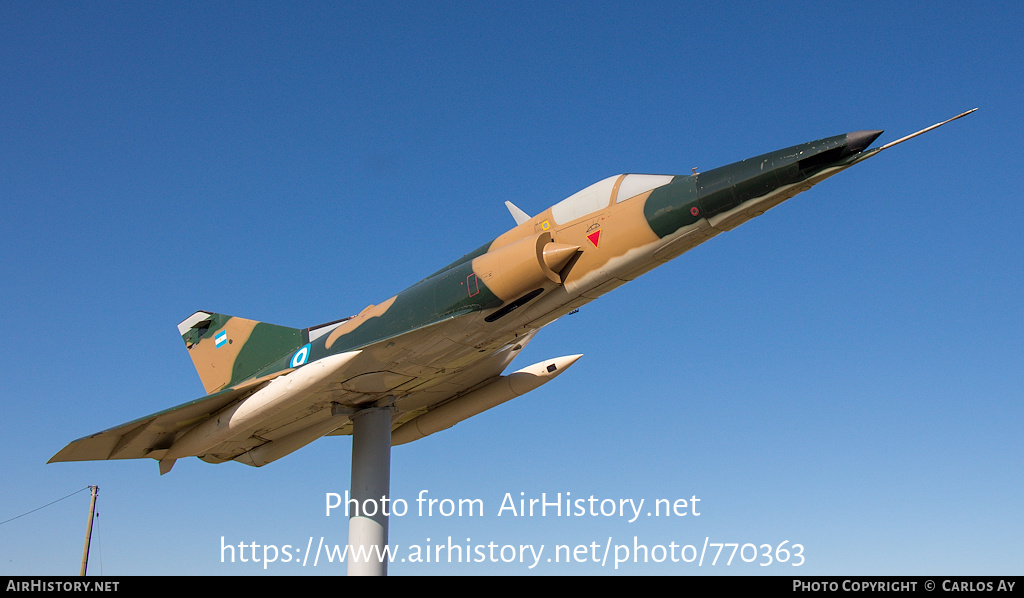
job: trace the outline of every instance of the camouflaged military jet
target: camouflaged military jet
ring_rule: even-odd
[[[574,355],[543,361],[505,376],[500,375],[542,327],[625,283],[893,145],[969,114],[972,110],[877,148],[866,149],[883,131],[859,131],[808,142],[693,175],[626,174],[609,177],[586,188],[532,217],[506,201],[517,226],[398,294],[349,318],[299,330],[206,311],[195,312],[177,326],[208,395],[198,399],[72,442],[50,460],[59,461],[154,458],[166,474],[177,459],[194,455],[210,463],[233,461],[259,467],[284,456],[325,435],[352,435],[357,416],[370,408],[385,413],[383,426],[391,445],[405,444],[443,429],[550,381],[581,357]]]

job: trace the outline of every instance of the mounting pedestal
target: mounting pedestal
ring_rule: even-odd
[[[388,407],[376,408],[360,410],[352,416],[353,427],[349,535],[348,575],[387,575],[387,564],[388,518],[385,512],[389,506],[391,433],[391,411]]]

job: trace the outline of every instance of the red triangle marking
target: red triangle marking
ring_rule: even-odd
[[[600,229],[589,235],[587,235],[588,240],[596,247],[598,247],[601,231]]]

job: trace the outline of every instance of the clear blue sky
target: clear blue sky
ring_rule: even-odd
[[[393,517],[391,544],[546,545],[634,544],[803,544],[806,564],[706,566],[670,561],[614,566],[589,563],[395,563],[391,574],[1024,574],[1022,456],[1024,452],[1024,253],[1020,155],[1024,10],[1018,2],[716,3],[79,3],[0,3],[0,170],[3,342],[0,521],[92,484],[101,486],[91,574],[339,574],[342,565],[221,563],[221,542],[301,547],[347,541],[347,519],[324,514],[325,493],[349,488],[350,438],[326,438],[262,469],[185,459],[163,477],[152,460],[50,464],[45,461],[70,441],[204,394],[174,326],[198,308],[301,328],[342,317],[386,298],[513,226],[504,200],[533,214],[591,183],[619,172],[690,173],[801,142],[860,129],[885,129],[881,144],[977,106],[977,113],[881,154],[545,328],[515,365],[583,352],[574,369],[535,392],[392,453],[392,496],[481,499],[484,517]],[[0,575],[77,574],[88,502],[84,493],[0,526]],[[608,499],[700,498],[699,517],[497,517],[504,494]]]

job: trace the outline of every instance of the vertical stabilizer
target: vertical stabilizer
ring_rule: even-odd
[[[210,312],[198,311],[177,325],[207,394],[211,394],[248,378],[282,356],[298,349],[309,340],[306,331]]]

